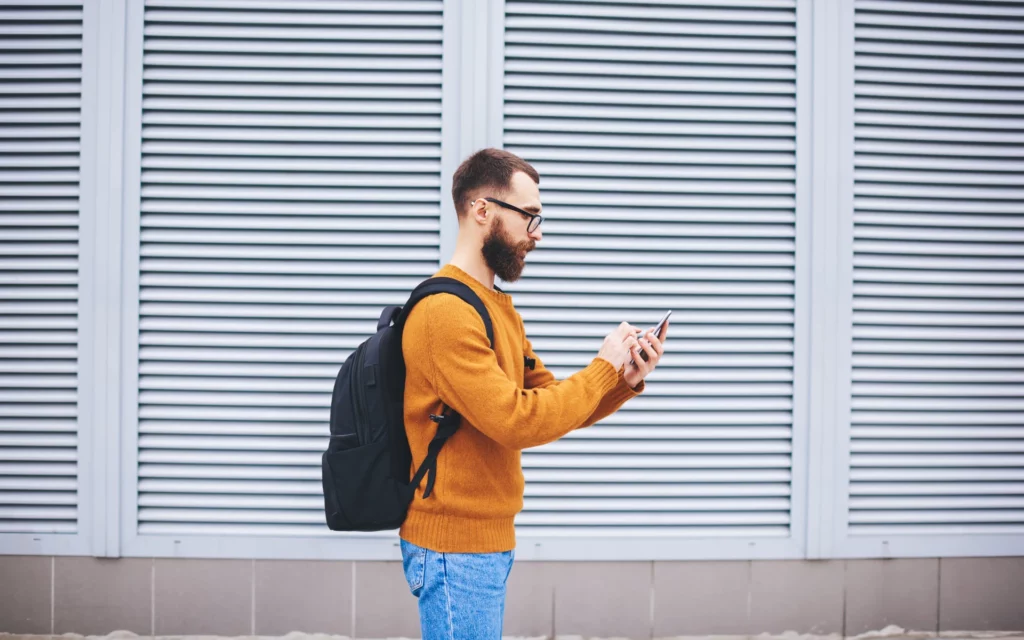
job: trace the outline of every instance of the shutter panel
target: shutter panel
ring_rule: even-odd
[[[58,6],[0,7],[0,306],[0,532],[76,533],[78,520],[77,418],[79,179],[83,12],[80,3],[68,2]]]
[[[352,349],[373,332],[382,307],[403,302],[414,285],[438,269],[439,257],[442,2],[337,2],[148,0],[145,18],[140,272],[138,517],[140,534],[325,534],[319,463],[326,441],[333,378]]]
[[[850,534],[1024,534],[1024,205],[1024,3],[858,1],[856,5],[855,76],[855,193],[852,404],[850,449],[849,526]]]
[[[645,394],[596,426],[523,454],[528,494],[518,524],[522,533],[545,535],[789,536],[790,530],[792,441],[795,236],[795,1],[747,1],[741,9],[709,1],[698,6],[636,6],[623,2],[526,2],[507,0],[503,145],[533,163],[541,174],[545,237],[530,258],[525,279],[510,287],[536,350],[560,380],[587,364],[596,354],[604,335],[624,319],[646,329],[672,308],[671,347]]]

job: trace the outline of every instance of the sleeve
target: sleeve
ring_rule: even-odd
[[[620,371],[617,376],[617,383],[602,399],[595,410],[578,428],[589,427],[608,416],[614,413],[627,401],[643,392],[645,385],[644,380],[635,388],[630,388]],[[525,348],[525,356],[532,359],[536,362],[534,370],[526,369],[525,376],[525,388],[548,388],[560,384],[553,374],[547,369],[532,347],[532,343],[527,338]]]
[[[499,366],[496,355],[489,345],[482,321],[471,306],[454,296],[439,294],[421,301],[411,312],[403,333],[403,348],[407,357],[426,357],[430,363],[425,366],[439,398],[487,436],[506,447],[519,450],[551,442],[580,427],[597,411],[603,399],[618,383],[619,375],[608,361],[596,358],[585,368],[563,381],[541,388],[524,388],[511,380]]]

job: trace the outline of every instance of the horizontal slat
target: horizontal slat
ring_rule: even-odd
[[[378,59],[394,56],[410,56],[439,57],[442,52],[441,41],[417,40],[406,42],[384,42],[349,40],[325,41],[289,40],[223,40],[192,38],[172,38],[149,37],[144,41],[144,51],[149,52],[185,52],[205,54],[215,53],[296,56],[318,55],[329,60],[335,57],[374,57]]]
[[[439,2],[419,4],[404,11],[371,12],[303,11],[272,11],[268,10],[252,11],[221,11],[211,10],[195,11],[149,8],[145,11],[145,20],[152,30],[156,30],[156,24],[163,22],[178,25],[197,24],[196,36],[216,24],[227,25],[222,33],[217,34],[218,38],[229,37],[227,33],[244,25],[268,24],[273,25],[298,25],[309,26],[342,25],[348,27],[407,27],[442,26]],[[351,40],[342,36],[341,40]]]
[[[551,2],[516,2],[507,2],[506,13],[507,23],[514,28],[515,24],[511,20],[511,16],[543,16],[579,18],[624,18],[630,20],[679,21],[685,24],[691,21],[728,23],[733,22],[775,22],[792,24],[795,20],[795,14],[791,11],[765,11],[730,9],[719,9],[645,6],[625,6],[594,3],[587,5]]]
[[[877,499],[886,503],[893,499],[895,504],[902,504],[901,508],[912,509],[927,506],[923,503],[907,504],[907,500],[917,501],[922,496],[969,496],[966,501],[982,496],[1016,495],[1024,497],[1024,483],[1014,482],[956,482],[934,483],[875,483],[861,482],[851,487],[851,495],[860,496],[885,496]],[[895,498],[891,496],[914,496],[910,498]],[[879,508],[866,505],[865,508]]]
[[[856,27],[854,31],[854,37],[859,40],[888,40],[900,42],[924,42],[970,44],[989,44],[1004,45],[1008,47],[1018,46],[1024,42],[1024,35],[1016,33],[1007,33],[976,31],[955,28],[957,23],[950,25],[954,28],[944,29],[918,29],[916,25],[901,25],[905,28],[894,27],[890,28],[872,26]],[[993,25],[1004,25],[1004,21],[997,21]],[[1004,31],[1004,27],[996,26],[995,28]]]
[[[912,440],[898,440],[894,439],[872,440],[858,437],[851,445],[851,451],[857,453],[887,453],[891,454],[906,453],[921,453],[925,454],[940,453],[961,453],[965,454],[984,453],[1015,453],[1024,452],[1024,439],[1018,440],[984,440],[964,439],[935,441],[922,439]]]
[[[233,39],[260,40],[300,40],[305,39],[331,41],[380,41],[399,40],[422,41],[440,41],[441,29],[429,27],[440,26],[440,17],[427,17],[429,21],[419,24],[409,23],[406,28],[389,28],[371,22],[365,26],[341,27],[273,27],[251,26],[236,23],[229,26],[218,24],[207,24],[147,23],[144,32],[146,38]]]
[[[74,507],[77,503],[77,495],[73,490],[69,492],[65,491],[59,492],[45,491],[9,491],[0,489],[0,509],[0,513],[8,505],[27,505],[36,506],[61,505]]]
[[[253,11],[266,11],[270,10],[285,11],[311,11],[337,13],[342,12],[366,12],[366,4],[353,0],[147,0],[147,7],[168,7],[176,9],[229,9]],[[376,3],[373,8],[374,12],[389,13],[439,12],[441,8],[441,0],[389,0],[388,2]]]
[[[256,127],[260,129],[274,127],[330,129],[395,130],[434,129],[440,125],[438,116],[430,115],[402,115],[392,116],[300,114],[235,113],[173,112],[156,111],[147,113],[142,120],[148,137],[152,136],[154,125],[191,126]]]
[[[642,134],[679,136],[716,135],[720,136],[777,137],[791,138],[795,132],[795,127],[782,124],[739,124],[732,122],[719,124],[703,122],[685,123],[674,123],[619,120],[576,120],[517,117],[509,116],[505,120],[506,131],[543,132],[547,131],[571,134],[578,132],[609,133],[614,134]]]
[[[795,69],[785,66],[767,67],[727,66],[723,64],[714,67],[695,65],[657,65],[641,63],[598,61],[568,61],[561,59],[543,60],[528,59],[520,60],[506,58],[505,71],[509,74],[574,74],[584,76],[618,76],[692,78],[777,80],[795,80]]]
[[[683,19],[665,20],[644,16],[637,20],[623,21],[592,16],[593,6],[587,12],[581,12],[578,4],[572,7],[574,16],[564,17],[564,12],[557,12],[553,15],[543,13],[535,14],[526,6],[511,2],[507,4],[505,24],[507,31],[542,33],[555,31],[598,33],[608,32],[616,34],[664,34],[698,36],[716,36],[754,38],[794,38],[796,33],[793,14],[775,14],[780,24],[773,24],[760,19],[754,24],[732,24],[718,20],[707,23]],[[618,11],[626,11],[630,14],[643,13],[644,8],[624,7]],[[741,12],[726,12],[731,15],[740,16]],[[759,13],[756,15],[773,15]],[[558,41],[557,37],[551,40]]]
[[[733,29],[719,29],[718,37],[701,37],[704,32],[698,30],[701,25],[685,28],[679,33],[662,34],[656,26],[645,31],[614,31],[615,21],[608,21],[598,26],[603,28],[596,32],[583,32],[573,27],[573,21],[562,21],[557,24],[563,28],[554,32],[554,23],[546,18],[533,19],[532,23],[540,29],[506,29],[506,44],[550,44],[554,42],[569,46],[595,46],[626,48],[646,48],[691,50],[791,52],[795,50],[795,43],[792,37],[775,37],[771,38],[753,37]],[[782,29],[775,27],[773,34],[783,36]]]
[[[660,63],[675,65],[700,65],[795,66],[795,57],[792,53],[742,52],[687,50],[676,50],[591,46],[584,48],[563,45],[559,42],[534,45],[509,43],[505,48],[505,60],[546,60],[565,61],[574,60]]]
[[[751,120],[757,121],[757,111],[774,110],[793,110],[796,106],[795,99],[788,95],[764,94],[750,95],[741,93],[731,94],[681,93],[645,93],[642,104],[647,107],[705,108],[728,109],[751,109]],[[562,90],[558,87],[552,87],[540,92],[527,88],[506,87],[504,93],[506,108],[518,103],[590,105],[623,105],[637,107],[637,102],[633,94],[614,91],[586,90],[575,88],[571,90]],[[551,152],[563,151],[555,147]]]

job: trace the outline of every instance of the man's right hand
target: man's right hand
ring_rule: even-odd
[[[631,344],[628,340],[635,341],[639,330],[628,323],[624,322],[605,338],[597,357],[607,360],[618,372],[631,357]]]

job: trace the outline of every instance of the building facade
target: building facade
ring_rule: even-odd
[[[509,614],[510,632],[649,636],[770,631],[858,632],[892,623],[925,630],[1022,628],[1024,528],[1024,3],[881,0],[705,0],[694,2],[399,0],[90,0],[0,5],[0,248],[0,550],[12,632],[263,633],[321,631],[369,637],[415,633],[415,607],[395,613],[377,604],[402,585],[396,533],[343,535],[324,526],[319,466],[334,375],[347,354],[373,330],[377,316],[448,260],[457,230],[449,191],[454,168],[475,149],[497,145],[525,157],[540,171],[546,235],[511,291],[537,351],[560,378],[589,363],[609,329],[624,320],[644,327],[672,308],[671,347],[645,393],[599,425],[522,455],[527,486]],[[77,613],[91,597],[103,597],[120,625]],[[131,587],[98,596],[77,581],[84,575]],[[325,592],[346,594],[335,607],[308,606]]]

